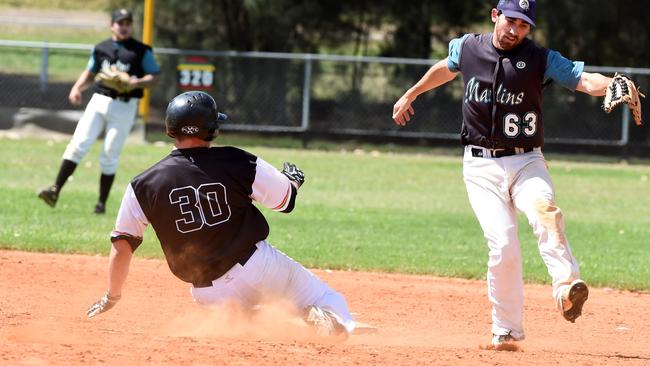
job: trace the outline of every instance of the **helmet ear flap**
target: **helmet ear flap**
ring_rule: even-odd
[[[165,131],[167,136],[173,139],[174,138],[176,138],[176,134],[175,132],[170,130],[169,126],[166,126]]]
[[[217,128],[212,128],[208,129],[206,137],[203,138],[204,141],[211,141],[218,137],[219,133],[219,129]]]

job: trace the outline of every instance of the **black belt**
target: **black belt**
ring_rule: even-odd
[[[115,91],[111,90],[100,90],[96,93],[107,96],[113,99],[120,100],[128,103],[131,98],[132,97],[127,94],[119,94]]]
[[[496,158],[526,153],[530,152],[534,150],[534,148],[507,148],[499,149],[477,148],[471,148],[471,152],[473,157]]]
[[[243,266],[245,265],[255,252],[258,246],[254,245],[241,253],[239,257],[236,258],[236,262]],[[211,287],[214,280],[205,281],[192,282],[193,288]],[[224,274],[233,267],[230,267],[222,273],[217,275],[215,279],[217,279],[224,275]]]

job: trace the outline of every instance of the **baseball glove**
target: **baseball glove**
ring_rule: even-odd
[[[117,70],[114,65],[110,68],[104,68],[95,76],[95,81],[106,87],[116,91],[119,95],[130,91],[129,81],[131,76],[125,72]]]
[[[634,82],[626,75],[616,73],[607,88],[602,108],[606,113],[610,113],[614,108],[623,103],[627,104],[634,119],[636,125],[641,125],[642,123],[640,97],[645,97],[636,86]]]

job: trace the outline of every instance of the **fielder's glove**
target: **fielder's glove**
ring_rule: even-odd
[[[102,85],[115,91],[119,94],[123,94],[129,92],[131,89],[129,84],[130,76],[127,72],[120,71],[114,66],[110,68],[103,68],[95,77],[95,81]]]
[[[305,181],[305,176],[303,172],[295,165],[289,162],[285,162],[283,165],[283,170],[280,172],[283,174],[292,182],[296,183],[298,189]]]
[[[87,311],[87,315],[89,319],[99,314],[107,311],[114,307],[117,302],[121,299],[121,296],[111,296],[108,292],[97,301],[97,302],[90,306]]]
[[[641,125],[642,123],[640,97],[645,97],[645,95],[640,92],[633,81],[626,75],[616,73],[607,88],[602,108],[606,113],[610,113],[614,108],[623,103],[627,104],[634,119],[636,125]]]

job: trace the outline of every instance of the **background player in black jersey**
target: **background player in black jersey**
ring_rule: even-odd
[[[554,304],[566,320],[573,322],[581,315],[583,305],[588,297],[588,287],[581,279],[578,263],[571,251],[565,232],[563,214],[555,202],[555,193],[541,147],[544,141],[544,127],[541,101],[544,82],[548,78],[565,87],[595,96],[603,96],[611,78],[600,74],[584,72],[584,62],[571,62],[558,52],[537,45],[527,37],[535,23],[536,0],[501,0],[491,12],[494,29],[492,33],[465,35],[450,42],[448,57],[432,66],[418,82],[395,103],[392,116],[396,124],[405,125],[414,113],[412,104],[418,95],[449,82],[462,72],[465,85],[462,107],[463,117],[461,140],[464,146],[463,173],[470,203],[483,230],[489,249],[487,278],[489,299],[492,304],[492,346],[507,349],[515,342],[524,339],[522,261],[518,233],[517,210],[525,214],[538,240],[538,249],[552,279]]]
[[[251,201],[255,201],[276,211],[288,213],[293,210],[298,190],[304,182],[304,173],[293,164],[285,163],[281,172],[260,158],[235,147],[211,147],[211,141],[218,133],[218,121],[228,117],[218,112],[214,98],[203,92],[190,91],[179,95],[169,103],[165,121],[168,135],[174,139],[175,149],[166,157],[133,179],[127,187],[111,237],[112,245],[109,261],[108,289],[104,296],[88,309],[87,316],[92,317],[112,308],[120,298],[133,253],[141,243],[145,227],[149,224],[153,226],[170,269],[179,279],[192,284],[191,293],[195,302],[205,305],[235,303],[248,310],[266,300],[289,300],[307,323],[313,326],[318,336],[347,336],[356,326],[344,298],[305,268],[266,242],[269,231],[268,222]]]
[[[83,91],[94,85],[93,94],[85,109],[84,113],[78,123],[73,136],[64,153],[62,162],[54,184],[40,191],[37,196],[51,207],[55,207],[64,184],[74,172],[77,166],[89,151],[92,145],[103,131],[105,136],[99,159],[101,173],[98,199],[93,212],[99,214],[105,213],[105,207],[117,170],[121,150],[135,121],[138,103],[143,94],[143,88],[151,85],[161,70],[154,58],[151,47],[132,38],[133,30],[133,14],[125,9],[118,9],[112,13],[110,28],[112,36],[94,46],[85,70],[81,74],[69,92],[69,102],[74,105],[81,105]],[[127,73],[130,77],[128,81],[128,91],[118,91],[99,82],[94,83],[95,77],[99,72],[112,68]]]

